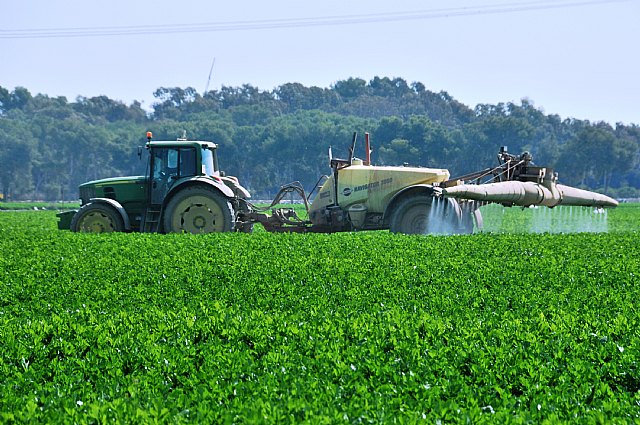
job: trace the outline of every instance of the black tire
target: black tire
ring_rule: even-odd
[[[393,210],[389,221],[390,227],[390,231],[395,233],[414,234],[444,233],[448,234],[455,233],[459,233],[459,225],[458,212],[455,207],[447,199],[437,199],[425,194],[409,195],[399,201]]]
[[[183,232],[194,233],[229,232],[233,230],[235,225],[233,209],[228,199],[214,189],[201,186],[191,186],[183,189],[173,196],[166,206],[163,221],[164,231],[178,233]]]
[[[246,216],[251,210],[247,204],[246,200],[242,199],[239,201],[238,210],[240,211],[239,218],[245,221],[236,221],[236,226],[235,230],[242,233],[253,233],[254,227],[254,223],[246,218]]]
[[[466,234],[473,234],[475,225],[474,213],[472,212],[464,211],[462,215],[461,224],[460,222],[461,233]],[[477,214],[480,214],[479,210]]]
[[[120,232],[124,230],[124,222],[122,217],[116,209],[104,203],[90,202],[81,207],[79,211],[73,216],[70,227],[73,232],[101,233]]]
[[[483,229],[483,220],[481,212],[478,207],[477,201],[464,201],[458,203],[461,211],[460,228],[461,233],[466,234],[472,234],[475,228],[479,229]]]
[[[474,220],[472,215],[470,214],[465,214],[462,219],[460,233],[467,234],[472,234],[474,230]]]

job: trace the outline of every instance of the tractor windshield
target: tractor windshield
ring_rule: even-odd
[[[218,175],[216,168],[215,169],[214,152],[208,148],[202,147],[202,171],[207,175],[211,176]]]

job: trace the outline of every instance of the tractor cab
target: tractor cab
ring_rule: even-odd
[[[204,141],[190,141],[185,137],[172,141],[152,141],[152,136],[149,131],[146,147],[150,152],[146,176],[147,186],[147,202],[141,225],[142,231],[149,232],[157,231],[161,228],[171,231],[187,230],[193,233],[201,231],[200,227],[185,228],[184,216],[189,213],[198,214],[211,211],[211,206],[201,207],[212,201],[188,195],[182,204],[177,207],[183,209],[179,214],[173,210],[176,206],[171,202],[174,198],[181,199],[196,190],[211,192],[216,196],[221,196],[220,202],[225,204],[224,198],[231,200],[237,197],[249,197],[248,192],[237,184],[237,180],[223,177],[224,173],[219,170],[215,143]],[[212,228],[214,221],[211,217],[209,221]],[[203,208],[208,211],[196,212]],[[228,210],[224,204],[222,210]],[[209,198],[208,194],[203,197]]]
[[[199,176],[219,179],[221,174],[218,168],[216,150],[217,146],[211,142],[193,141],[187,141],[182,138],[175,142],[155,142],[149,141],[146,146],[150,153],[148,170],[149,192],[149,200],[151,205],[161,205],[167,194],[171,189],[184,180]]]

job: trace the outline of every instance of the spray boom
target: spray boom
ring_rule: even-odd
[[[498,155],[500,166],[470,174],[444,182],[437,189],[437,194],[446,198],[465,199],[486,202],[498,203],[509,206],[516,205],[526,207],[534,205],[553,207],[560,205],[598,207],[616,207],[619,203],[608,196],[556,183],[559,177],[551,168],[535,166],[532,155],[528,152],[518,155],[509,154],[506,147],[502,147]],[[481,184],[480,180],[488,176],[492,182]],[[475,181],[475,184],[466,184],[465,181]]]

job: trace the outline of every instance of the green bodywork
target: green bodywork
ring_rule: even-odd
[[[149,178],[142,176],[130,176],[128,177],[107,178],[91,181],[84,183],[79,186],[81,205],[89,203],[91,199],[99,198],[116,200],[124,209],[134,225],[140,222],[140,218],[144,213],[148,203],[148,193]],[[57,214],[58,220],[58,228],[69,230],[72,219],[77,210],[72,211],[67,211]]]
[[[132,176],[126,177],[109,178],[87,182],[79,186],[81,202],[82,205],[86,204],[92,198],[105,198],[117,200],[127,212],[130,217],[136,214],[140,214],[144,211],[145,207],[148,202],[148,191],[149,179],[144,176]]]

